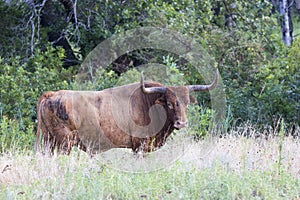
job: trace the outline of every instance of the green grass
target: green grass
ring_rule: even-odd
[[[101,155],[97,155],[91,158],[83,152],[75,150],[70,156],[56,156],[50,157],[39,155],[35,155],[30,151],[23,152],[3,153],[0,157],[0,199],[295,199],[300,198],[300,185],[299,172],[300,160],[299,156],[300,150],[300,145],[298,141],[289,137],[282,140],[278,137],[272,137],[267,140],[232,136],[216,139],[214,143],[206,144],[208,141],[190,142],[188,150],[176,161],[163,169],[140,173],[126,172],[112,168],[113,165],[105,164],[101,161]],[[133,155],[130,159],[124,160],[124,164],[131,165],[137,165],[144,160],[151,161],[151,158],[138,158]],[[211,149],[203,155],[203,147]],[[282,159],[279,155],[279,148],[281,140],[281,153]],[[278,169],[279,158],[281,163],[280,173]],[[116,150],[124,154],[125,150]],[[165,158],[161,157],[161,162]]]

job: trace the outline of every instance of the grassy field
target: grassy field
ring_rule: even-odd
[[[231,134],[226,137],[196,142],[189,140],[184,140],[180,137],[175,137],[162,150],[144,157],[140,155],[134,155],[128,150],[118,149],[95,156],[91,158],[84,153],[75,149],[70,156],[56,156],[51,157],[39,155],[35,155],[30,151],[23,152],[18,150],[0,155],[0,199],[289,199],[300,200],[300,148],[299,139],[288,137],[281,138],[276,136],[266,138],[244,137],[235,136]]]

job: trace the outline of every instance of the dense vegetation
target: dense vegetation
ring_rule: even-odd
[[[121,1],[105,0],[0,0],[0,199],[300,199],[299,148],[300,123],[300,59],[299,18],[300,0],[283,0],[203,0],[199,1],[185,0],[166,1],[160,0]],[[78,90],[82,89],[99,90],[136,81],[140,78],[139,67],[149,63],[157,63],[159,67],[163,67],[169,80],[162,80],[160,74],[152,68],[152,78],[170,85],[204,83],[205,75],[196,74],[196,68],[176,54],[160,49],[140,49],[127,52],[114,60],[108,67],[96,70],[91,68],[87,80],[78,78],[83,62],[98,44],[116,35],[140,27],[157,27],[175,31],[192,39],[207,52],[220,72],[226,92],[226,118],[222,125],[223,137],[202,138],[207,133],[215,112],[208,94],[197,94],[198,105],[189,107],[189,127],[180,132],[176,132],[164,147],[174,142],[188,146],[184,152],[176,145],[176,150],[167,152],[179,156],[175,163],[168,163],[169,157],[159,151],[141,158],[124,149],[116,149],[118,158],[110,151],[90,157],[75,147],[70,156],[56,156],[50,157],[36,154],[32,151],[37,122],[36,104],[42,93],[49,90],[71,89]],[[289,24],[295,35],[289,47],[282,39],[283,16],[279,8],[282,1],[288,4],[288,16],[293,16]],[[121,169],[132,167],[132,172],[143,172],[140,168],[143,163],[154,170],[147,173],[131,173]],[[112,159],[106,163],[102,159],[106,154]],[[131,156],[127,160],[122,157],[124,152]],[[157,159],[161,162],[148,162]],[[115,168],[119,164],[124,168]],[[153,164],[161,170],[155,170]],[[159,166],[162,162],[168,165]]]
[[[215,60],[224,82],[227,96],[227,113],[226,126],[235,125],[250,122],[259,128],[267,125],[274,126],[279,118],[283,118],[288,127],[297,127],[300,122],[300,40],[295,36],[292,46],[288,47],[282,42],[280,26],[281,17],[270,1],[192,1],[188,0],[180,1],[163,1],[159,0],[143,1],[19,1],[12,0],[8,2],[1,0],[0,5],[1,26],[0,61],[0,135],[6,142],[1,141],[2,149],[9,144],[9,133],[16,137],[26,137],[15,133],[16,129],[28,136],[26,140],[29,146],[34,141],[32,137],[36,124],[36,105],[38,98],[44,91],[64,89],[80,89],[75,79],[81,63],[91,50],[101,42],[115,34],[139,27],[151,26],[167,28],[191,37],[200,44]],[[94,89],[98,90],[118,84],[128,70],[149,62],[155,62],[165,64],[173,70],[176,76],[185,76],[185,80],[189,83],[203,82],[203,78],[195,73],[193,67],[175,55],[159,50],[142,49],[120,56],[100,77],[96,73],[91,82],[87,84],[89,89]],[[203,121],[196,130],[197,134],[205,132],[212,111],[195,108],[203,117]],[[198,98],[199,106],[204,107],[209,106],[209,98],[205,95]],[[299,24],[296,11],[294,11],[294,24]],[[195,122],[202,119],[190,119]],[[299,29],[295,25],[295,32]]]

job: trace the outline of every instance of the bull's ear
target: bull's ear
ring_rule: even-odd
[[[192,104],[196,104],[197,103],[197,99],[193,96],[191,95],[189,96],[190,100],[191,105]]]
[[[158,98],[155,102],[155,104],[159,104],[163,106],[167,103],[166,102],[164,98],[162,97]]]

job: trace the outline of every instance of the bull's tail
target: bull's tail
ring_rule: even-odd
[[[40,139],[40,132],[43,131],[42,125],[42,121],[43,109],[44,101],[51,96],[52,93],[53,95],[53,92],[48,92],[44,94],[40,97],[40,98],[37,105],[38,122],[37,132],[36,135],[36,139],[35,143],[34,148],[35,153],[38,153],[39,151],[39,147],[40,147],[39,143]]]
[[[41,105],[45,98],[45,95],[42,95],[39,100],[37,106],[38,123],[38,124],[36,136],[36,140],[35,142],[34,149],[35,153],[38,153],[39,151],[39,143],[40,139],[41,125],[41,119],[42,111],[42,107]]]

